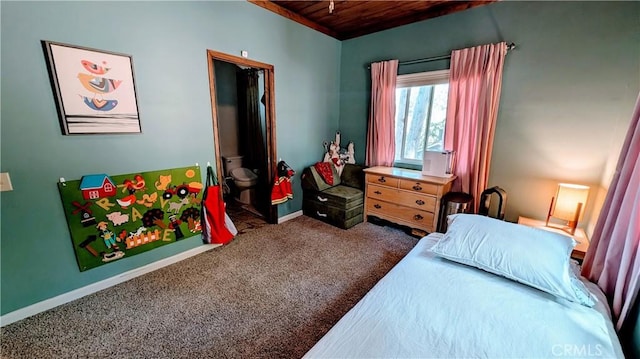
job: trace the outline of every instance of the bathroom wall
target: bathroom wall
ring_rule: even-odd
[[[240,154],[240,150],[238,141],[239,129],[238,117],[237,86],[236,72],[238,67],[234,64],[223,61],[214,61],[217,99],[218,122],[220,141],[220,148],[221,156],[236,156]]]

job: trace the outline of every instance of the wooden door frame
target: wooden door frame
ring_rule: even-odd
[[[207,54],[211,103],[214,145],[214,149],[216,164],[216,172],[220,184],[224,179],[224,175],[220,151],[219,119],[217,106],[214,63],[215,60],[228,62],[236,65],[260,69],[264,71],[265,108],[266,138],[267,178],[270,183],[274,176],[277,164],[276,161],[277,156],[276,135],[275,100],[274,66],[246,58],[227,54],[212,50],[207,50]],[[277,223],[277,206],[270,206],[266,218],[269,223]]]

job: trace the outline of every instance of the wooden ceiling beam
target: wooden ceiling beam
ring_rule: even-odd
[[[400,1],[334,0],[334,9],[331,14],[329,10],[330,0],[261,0],[247,0],[252,3],[316,30],[340,40],[344,40],[409,24],[491,3],[498,0],[479,0],[469,1],[447,0],[406,0]]]
[[[247,0],[249,2],[256,5],[299,23],[313,29],[325,34],[333,37],[339,39],[339,34],[335,31],[329,28],[315,22],[290,10],[283,7],[271,1]]]
[[[433,18],[446,15],[452,13],[465,10],[478,6],[488,4],[494,2],[494,0],[489,1],[459,2],[452,2],[442,3],[425,10],[413,12],[405,16],[386,21],[380,21],[368,26],[360,26],[355,28],[355,30],[344,31],[340,32],[341,40],[345,40],[373,33]]]

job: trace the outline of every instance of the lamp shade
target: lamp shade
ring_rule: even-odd
[[[558,187],[553,206],[550,212],[551,216],[568,221],[572,221],[576,218],[581,219],[584,212],[585,205],[588,197],[589,190],[588,186],[564,183],[560,183]],[[577,217],[576,210],[581,210]],[[578,204],[582,204],[579,207]]]

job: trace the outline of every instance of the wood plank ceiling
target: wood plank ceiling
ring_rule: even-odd
[[[268,1],[248,0],[250,2],[340,40],[345,40],[407,24],[449,14],[494,2],[498,0],[465,1],[455,0],[398,0],[392,1],[376,0],[372,1],[362,0],[308,0],[304,1],[294,0],[272,0]],[[334,9],[329,11],[332,4]]]

